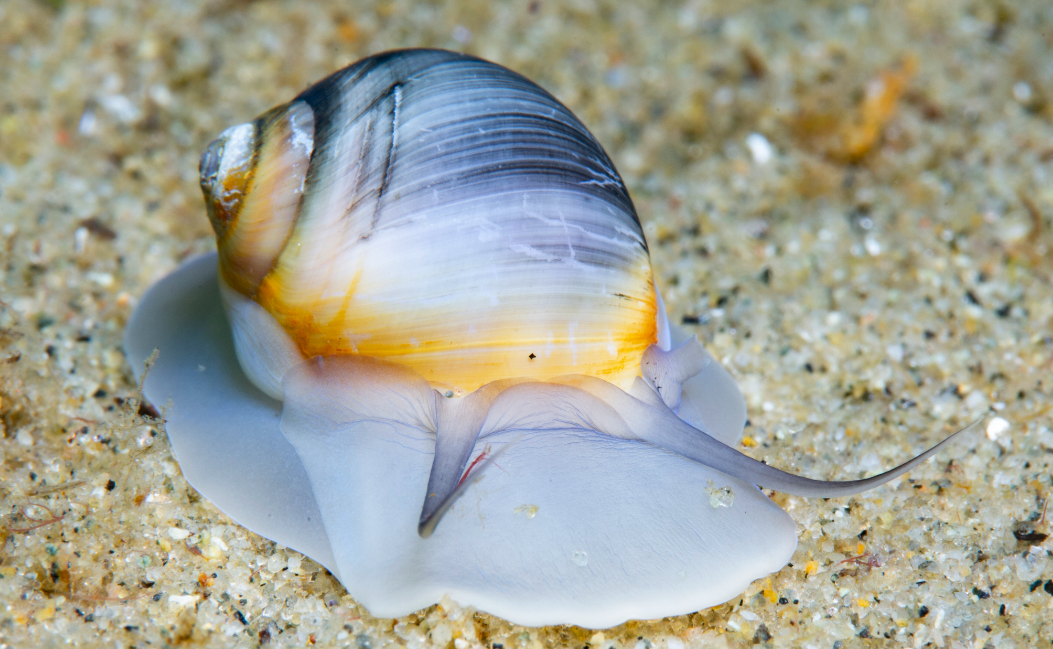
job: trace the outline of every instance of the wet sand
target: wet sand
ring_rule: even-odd
[[[702,647],[1029,647],[1053,637],[1053,528],[1044,504],[1052,491],[1053,246],[1053,11],[1047,3],[912,2],[893,5],[778,3],[632,3],[530,0],[501,4],[211,2],[138,3],[11,0],[0,5],[0,470],[0,646],[385,646],[661,648]],[[738,379],[750,406],[743,452],[782,468],[820,479],[853,479],[896,465],[981,415],[982,429],[893,484],[850,498],[815,500],[772,494],[799,525],[800,544],[791,564],[724,605],[667,620],[633,622],[600,632],[572,627],[526,628],[447,602],[397,620],[374,619],[319,565],[237,526],[184,482],[159,422],[135,406],[136,386],[121,347],[121,331],[139,295],[186,257],[215,248],[197,183],[197,156],[218,132],[287,100],[313,81],[365,55],[406,45],[445,47],[489,58],[533,78],[576,112],[610,153],[632,194],[649,240],[655,272],[673,320],[693,330]]]

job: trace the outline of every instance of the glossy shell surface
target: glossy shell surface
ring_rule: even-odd
[[[368,58],[312,86],[289,103],[224,133],[202,157],[202,184],[219,240],[222,275],[231,287],[257,301],[280,322],[306,356],[353,353],[393,360],[413,368],[433,383],[468,393],[488,381],[513,377],[545,378],[582,372],[627,387],[637,373],[642,352],[656,340],[656,299],[646,243],[628,192],[602,147],[571,112],[536,84],[500,66],[467,56],[436,50],[411,50]]]

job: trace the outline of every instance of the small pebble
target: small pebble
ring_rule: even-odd
[[[1001,417],[994,417],[989,422],[986,428],[986,435],[991,441],[995,441],[1004,433],[1009,430],[1010,426],[1008,421]]]

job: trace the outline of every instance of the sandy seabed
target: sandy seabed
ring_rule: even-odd
[[[0,251],[0,647],[297,646],[574,647],[633,649],[700,647],[1033,647],[1053,642],[1053,526],[1045,505],[1051,492],[1053,361],[1053,5],[1047,2],[928,0],[862,3],[517,1],[456,3],[47,1],[9,0],[0,3]],[[665,620],[632,622],[601,632],[573,627],[523,628],[448,601],[397,620],[372,618],[320,565],[238,527],[184,482],[158,421],[136,405],[137,390],[120,345],[123,325],[145,289],[187,257],[214,247],[197,184],[197,155],[219,131],[287,100],[310,83],[367,54],[403,46],[442,46],[495,60],[534,79],[574,110],[610,152],[632,193],[649,239],[656,276],[673,318],[695,332],[738,379],[750,406],[743,452],[780,467],[820,479],[852,479],[896,464],[984,414],[982,429],[893,484],[848,499],[814,500],[772,494],[797,522],[801,543],[790,564],[725,605]]]

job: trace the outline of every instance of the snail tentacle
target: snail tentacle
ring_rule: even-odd
[[[975,428],[979,420],[956,432],[924,452],[889,471],[864,479],[844,481],[822,481],[792,474],[753,459],[685,422],[667,409],[657,408],[636,396],[648,388],[642,379],[638,379],[630,394],[609,388],[601,381],[583,376],[582,385],[588,385],[592,392],[612,405],[635,433],[642,439],[736,478],[777,491],[801,496],[830,498],[857,494],[884,484],[908,472],[932,456],[959,435]]]
[[[666,351],[653,344],[645,350],[641,362],[641,373],[648,385],[658,393],[667,407],[675,413],[679,408],[683,383],[698,374],[708,365],[710,361],[697,337],[693,336],[673,350]]]
[[[729,475],[773,490],[800,496],[830,498],[854,495],[878,487],[903,475],[930,458],[958,436],[975,428],[977,421],[954,433],[919,455],[898,466],[883,473],[864,479],[841,481],[827,481],[811,479],[786,472],[753,459],[740,452],[713,439],[701,431],[677,431],[670,435],[658,431],[644,433],[645,439]]]

